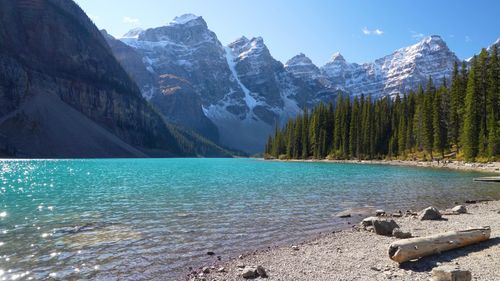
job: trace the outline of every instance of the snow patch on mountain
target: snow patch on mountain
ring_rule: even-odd
[[[251,111],[254,109],[257,104],[257,100],[252,96],[250,90],[244,85],[243,84],[239,78],[236,69],[236,64],[234,55],[232,49],[229,47],[225,47],[226,59],[230,70],[232,74],[232,78],[236,81],[244,93],[245,95],[244,99],[246,104]]]
[[[200,16],[197,16],[193,14],[185,14],[174,18],[173,21],[170,22],[170,25],[183,25],[191,22],[200,18]]]

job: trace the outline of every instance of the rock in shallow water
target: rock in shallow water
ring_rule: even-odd
[[[429,207],[425,209],[419,214],[419,219],[422,220],[438,220],[442,218],[442,216],[438,209],[437,209],[434,207]]]
[[[337,217],[340,218],[347,218],[351,217],[351,215],[350,211],[346,210],[348,211],[343,211],[336,214]]]

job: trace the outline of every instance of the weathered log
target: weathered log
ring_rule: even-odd
[[[488,240],[490,237],[491,231],[490,227],[483,227],[481,228],[464,230],[460,231],[453,231],[434,235],[425,237],[414,238],[397,241],[391,244],[389,248],[389,257],[396,262],[401,263],[430,255],[436,254],[453,249],[462,247]]]

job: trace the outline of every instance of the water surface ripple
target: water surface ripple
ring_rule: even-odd
[[[173,280],[192,266],[197,266],[213,259],[205,254],[209,250],[226,258],[245,251],[278,243],[291,243],[310,235],[340,227],[344,223],[333,216],[338,211],[355,207],[366,207],[390,209],[421,208],[432,204],[445,207],[470,198],[500,199],[500,184],[473,183],[472,178],[485,174],[433,169],[372,165],[268,162],[248,159],[119,159],[115,160],[64,160],[0,161],[0,280],[22,279],[161,280]]]

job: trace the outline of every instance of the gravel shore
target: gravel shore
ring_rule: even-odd
[[[297,160],[267,160],[270,161],[301,162],[333,163],[367,164],[385,165],[404,166],[422,167],[437,168],[444,168],[457,170],[470,171],[474,171],[490,173],[496,173],[500,174],[500,162],[478,163],[470,163],[462,161],[454,161],[450,160],[444,161],[415,161],[393,160],[325,160],[316,160],[312,159],[308,160]]]
[[[444,220],[430,221],[421,221],[417,218],[411,216],[398,218],[393,218],[399,225],[402,230],[411,232],[415,236],[422,236],[454,230],[461,230],[474,227],[491,226],[491,240],[460,249],[456,249],[434,256],[426,257],[416,261],[407,263],[400,266],[388,258],[388,248],[390,243],[397,240],[396,238],[383,236],[355,228],[348,230],[323,235],[317,238],[300,244],[257,251],[220,264],[215,264],[211,267],[205,268],[205,273],[200,276],[200,271],[190,276],[186,280],[216,280],[220,281],[243,280],[241,266],[263,266],[269,277],[261,280],[277,281],[298,280],[322,280],[429,280],[431,276],[431,270],[441,265],[450,265],[457,266],[472,273],[472,280],[500,280],[500,201],[490,201],[476,204],[466,205],[468,213],[459,215],[443,215]]]

